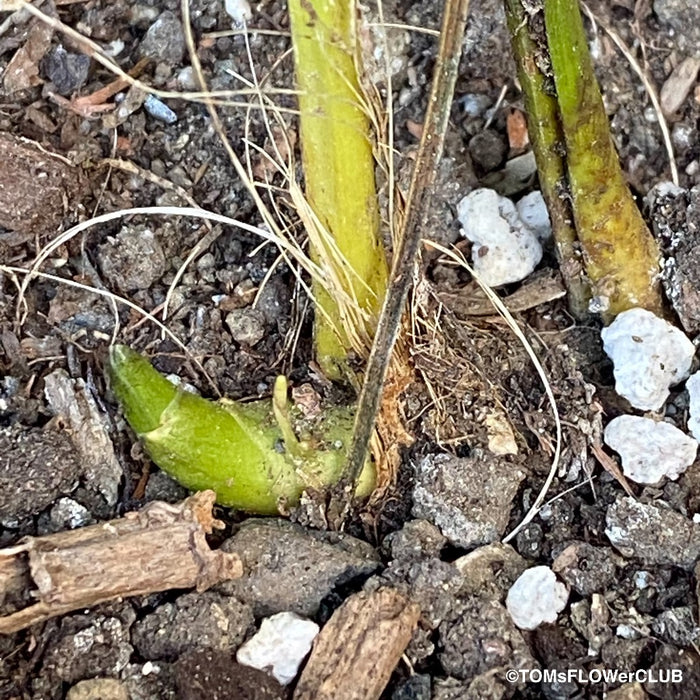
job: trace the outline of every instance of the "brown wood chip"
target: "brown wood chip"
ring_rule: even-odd
[[[294,695],[294,700],[377,700],[386,686],[393,671],[410,640],[420,615],[419,606],[394,589],[382,588],[372,593],[359,592],[346,600],[330,619],[317,638],[310,658],[304,670]]]

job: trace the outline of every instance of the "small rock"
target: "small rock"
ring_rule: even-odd
[[[453,612],[453,618],[442,623],[439,627],[439,661],[445,672],[451,676],[469,682],[482,674],[490,672],[503,680],[504,669],[538,669],[538,663],[533,657],[527,644],[505,607],[501,603],[477,595],[466,598]]]
[[[665,642],[681,647],[688,647],[696,643],[700,634],[700,629],[695,623],[692,609],[688,606],[684,606],[663,611],[651,624],[652,631]]]
[[[653,505],[641,503],[631,497],[623,497],[616,500],[607,510],[605,534],[616,549],[626,556],[640,560],[645,565],[676,566],[690,571],[700,557],[700,525],[670,509],[663,509]]]
[[[431,700],[431,677],[426,674],[414,674],[398,684],[391,696],[391,700]]]
[[[624,475],[637,483],[653,485],[658,483],[665,477],[675,481],[695,460],[699,444],[671,424],[642,417],[624,415],[614,418],[606,427],[604,433],[604,442],[620,454]]]
[[[305,530],[298,525],[280,520],[247,520],[235,534],[221,546],[223,551],[238,553],[244,562],[244,574],[241,578],[220,584],[218,588],[252,605],[256,616],[267,616],[284,611],[293,611],[300,615],[310,617],[316,614],[322,601],[334,588],[368,576],[380,566],[378,555],[369,544],[345,534]]]
[[[311,620],[304,619],[291,612],[282,612],[263,620],[259,630],[255,635],[239,648],[235,658],[241,664],[262,670],[270,669],[272,674],[281,685],[288,685],[296,676],[302,662],[309,652],[313,642],[319,631],[319,626]]]
[[[435,524],[452,543],[461,547],[468,548],[493,542],[500,538],[508,523],[512,502],[526,473],[505,458],[487,455],[475,450],[474,455],[466,458],[457,458],[446,454],[425,456],[416,466],[416,480],[413,493],[413,516],[424,518]]]
[[[459,220],[462,225],[462,234],[473,243],[472,258],[474,269],[487,285],[496,287],[520,281],[532,273],[542,257],[542,247],[533,231],[521,221],[512,202],[493,190],[482,188],[472,192],[461,200],[457,207]]]
[[[616,578],[616,568],[614,558],[614,553],[610,548],[593,546],[585,542],[575,542],[566,547],[556,558],[552,565],[552,570],[558,575],[581,596],[587,597],[597,592],[604,592]]]
[[[543,196],[540,191],[536,190],[521,198],[516,204],[516,210],[522,222],[534,232],[538,239],[543,244],[552,238],[552,228],[546,204]]]
[[[502,163],[507,151],[507,145],[502,137],[497,132],[488,129],[478,133],[471,138],[468,146],[470,155],[473,161],[481,167],[486,173],[497,169]]]
[[[464,577],[464,583],[461,589],[462,594],[487,594],[494,599],[503,600],[507,591],[519,577],[529,566],[526,560],[518,554],[512,546],[499,543],[495,543],[480,547],[454,561],[454,565]]]
[[[441,551],[448,541],[436,526],[426,520],[417,519],[406,522],[400,530],[389,534],[383,542],[383,546],[389,546],[393,560],[415,561],[429,557],[439,557]]]
[[[635,682],[633,683],[626,683],[616,689],[606,692],[605,696],[606,700],[648,700],[649,697],[640,683]]]
[[[687,379],[686,386],[689,396],[689,408],[688,429],[696,440],[700,440],[700,372],[696,372]]]
[[[64,497],[57,500],[50,513],[50,519],[53,531],[58,532],[62,530],[79,528],[89,523],[91,519],[91,515],[87,508],[71,498]]]
[[[682,108],[691,90],[695,84],[700,70],[700,57],[687,57],[676,66],[661,88],[660,95],[660,104],[662,110],[666,117],[671,117]]]
[[[186,47],[183,29],[179,19],[173,12],[166,10],[160,14],[154,23],[150,26],[139,47],[139,55],[163,62],[171,66],[178,66],[182,61]]]
[[[533,630],[543,623],[552,623],[556,621],[559,612],[564,609],[568,601],[569,594],[565,585],[559,582],[553,571],[548,566],[537,566],[526,570],[517,580],[510,589],[506,598],[506,607],[515,623],[520,629]]]
[[[266,334],[264,318],[261,312],[256,309],[246,308],[242,308],[233,311],[227,315],[225,321],[230,330],[234,340],[242,345],[254,346],[264,338]]]
[[[112,678],[94,678],[87,680],[81,681],[68,690],[65,700],[130,700],[126,689],[120,681]]]
[[[81,471],[72,442],[66,431],[31,429],[16,424],[0,430],[0,520],[19,519],[38,513],[53,503],[58,496],[72,491],[76,486]]]
[[[226,13],[232,18],[234,28],[238,28],[243,26],[252,19],[253,13],[248,0],[225,0],[225,7]]]
[[[672,645],[662,644],[657,647],[654,662],[650,668],[646,659],[643,668],[649,668],[651,678],[644,685],[650,697],[660,700],[684,700],[694,698],[700,698],[700,660],[696,652],[677,648]]]
[[[244,640],[254,623],[253,613],[249,606],[235,599],[210,591],[200,593],[188,593],[181,596],[173,603],[165,603],[136,623],[132,631],[132,641],[142,658],[173,660],[186,650],[195,649],[233,650]]]
[[[108,282],[122,292],[132,292],[136,290],[147,289],[155,282],[161,278],[166,268],[166,262],[163,250],[152,231],[147,228],[138,226],[125,226],[115,237],[111,237],[98,247],[97,257],[100,267]]]
[[[59,636],[52,641],[44,655],[40,675],[41,680],[52,688],[60,687],[60,682],[74,684],[79,681],[100,676],[114,677],[118,675],[128,664],[133,651],[129,638],[129,627],[135,616],[132,610],[124,607],[124,614],[120,616],[97,614],[67,616],[61,619]]]
[[[636,408],[655,411],[660,409],[669,395],[669,388],[687,378],[695,352],[693,344],[682,331],[649,311],[639,308],[634,308],[619,314],[613,323],[601,332],[605,351],[614,363],[615,390]]]
[[[174,665],[178,692],[177,700],[224,700],[229,699],[254,700],[281,700],[287,696],[278,682],[268,674],[254,668],[236,663],[231,654],[209,650],[184,653]]]
[[[163,471],[155,471],[149,475],[145,491],[145,501],[152,501],[156,500],[163,501],[170,503],[176,503],[186,498],[189,491]]]
[[[88,55],[68,53],[63,46],[58,45],[48,54],[42,62],[42,69],[48,80],[50,80],[60,95],[69,96],[75,93],[87,80],[90,64],[90,59]]]

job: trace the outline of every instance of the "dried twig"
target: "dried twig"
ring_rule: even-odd
[[[400,326],[401,317],[413,277],[413,273],[423,229],[423,223],[427,217],[430,198],[438,164],[442,154],[458,69],[467,15],[469,0],[446,0],[441,31],[441,38],[423,132],[414,167],[405,209],[405,214],[399,246],[395,253],[390,279],[370,355],[358,404],[353,437],[341,486],[348,502],[364,465],[380,402],[392,352]]]
[[[212,490],[196,494],[176,505],[156,501],[119,519],[80,529],[36,538],[30,537],[17,545],[0,551],[0,605],[12,607],[14,611],[0,618],[0,633],[9,634],[56,616],[127,596],[144,595],[163,590],[195,587],[201,591],[219,582],[241,577],[242,566],[238,555],[210,550],[205,537],[214,528],[222,528],[224,524],[213,518],[212,509],[216,496]]]

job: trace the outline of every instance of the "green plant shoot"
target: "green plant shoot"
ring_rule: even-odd
[[[286,405],[286,381],[282,376],[277,380],[272,401],[262,400],[244,404],[230,401],[213,402],[178,388],[154,369],[144,357],[124,346],[113,346],[110,355],[110,375],[112,388],[123,409],[126,419],[155,463],[179,482],[191,490],[213,489],[220,504],[263,515],[277,514],[297,504],[303,489],[328,487],[338,480],[345,462],[347,445],[351,437],[353,421],[352,411],[345,407],[328,407],[317,422],[294,420]],[[357,489],[359,498],[368,495],[374,487],[374,469],[368,461]]]

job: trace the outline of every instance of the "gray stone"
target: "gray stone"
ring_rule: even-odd
[[[86,83],[90,66],[90,57],[84,54],[76,54],[67,52],[64,47],[59,44],[48,54],[42,62],[42,70],[46,76],[53,84],[60,95],[70,96]]]
[[[412,513],[415,517],[424,518],[435,524],[454,545],[468,548],[491,543],[500,539],[508,523],[512,502],[525,475],[524,471],[505,458],[487,455],[475,450],[474,456],[459,458],[445,454],[427,456],[418,463],[416,470],[416,481],[413,493],[414,504]]]
[[[189,491],[164,472],[160,471],[156,471],[150,474],[145,491],[145,500],[148,501],[158,500],[170,503],[176,503],[186,498]]]
[[[51,688],[61,682],[73,684],[85,679],[103,676],[117,676],[128,664],[133,651],[129,638],[129,628],[135,616],[132,610],[125,606],[121,615],[100,614],[76,615],[63,618],[58,639],[50,645],[44,659],[40,674],[41,682]]]
[[[507,592],[520,575],[529,567],[528,563],[512,546],[499,543],[495,543],[480,547],[455,561],[454,565],[460,572],[464,578],[464,583],[461,589],[461,593],[471,595],[477,594],[488,595],[503,602]]]
[[[178,66],[182,61],[186,47],[183,30],[180,20],[173,12],[166,10],[160,14],[154,23],[150,26],[139,47],[139,54],[143,57],[148,57],[158,61],[164,62],[171,66]]]
[[[477,595],[464,600],[454,612],[453,618],[442,623],[439,628],[439,661],[447,674],[464,681],[471,681],[481,674],[493,671],[498,679],[507,668],[520,669],[534,669],[539,667],[538,663],[533,657],[521,633],[517,628],[505,607],[496,601],[486,599]]]
[[[133,644],[141,656],[147,659],[161,659],[172,661],[185,651],[195,649],[233,650],[241,644],[253,627],[254,621],[251,607],[233,598],[209,591],[202,593],[189,593],[181,596],[173,603],[165,603],[135,624],[132,633]]]
[[[401,561],[415,561],[429,557],[439,557],[441,551],[448,541],[436,526],[426,520],[416,519],[404,523],[402,529],[388,535],[383,542],[383,547],[389,547],[392,558]]]
[[[587,597],[596,592],[604,592],[616,578],[615,554],[611,548],[594,546],[584,542],[574,542],[569,545],[557,556],[552,565],[552,569],[556,573],[581,596]]]
[[[110,285],[122,292],[132,292],[136,290],[147,289],[164,275],[166,267],[165,255],[160,244],[152,231],[145,227],[123,227],[115,237],[111,237],[98,247],[97,258],[101,269]]]
[[[254,346],[264,338],[266,333],[265,320],[263,314],[256,309],[248,308],[243,308],[234,310],[226,316],[226,324],[231,332],[233,339],[238,343],[249,346]]]
[[[431,700],[431,677],[426,674],[414,674],[398,685],[391,696],[391,700]]]
[[[700,524],[694,522],[674,511],[647,504],[641,503],[630,497],[620,497],[607,509],[605,533],[613,546],[625,556],[637,559],[646,565],[676,566],[690,571],[700,557]]]
[[[0,430],[0,520],[19,519],[38,513],[53,503],[58,496],[71,492],[75,487],[81,471],[71,439],[65,431],[29,429],[18,424]]]
[[[285,611],[291,611],[311,618],[318,612],[321,601],[337,587],[368,576],[380,566],[378,555],[369,544],[342,533],[308,531],[298,525],[281,520],[258,519],[245,521],[236,534],[222,545],[223,551],[239,553],[243,561],[244,574],[241,578],[220,584],[219,589],[252,605],[256,616],[266,616]]]
[[[700,629],[695,623],[693,612],[689,606],[684,606],[663,611],[651,624],[651,628],[654,633],[664,641],[680,647],[688,647],[696,643],[700,634]]]

